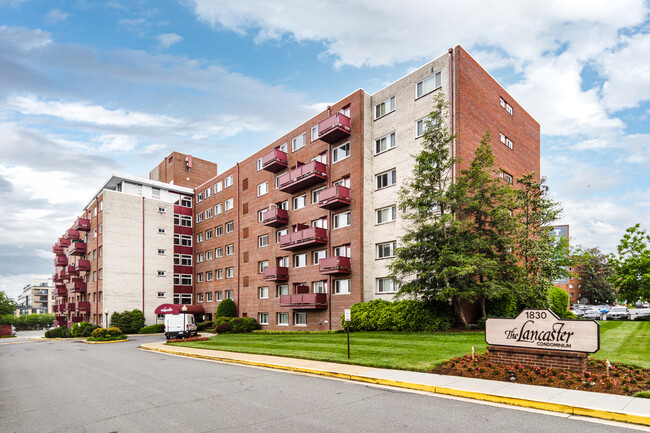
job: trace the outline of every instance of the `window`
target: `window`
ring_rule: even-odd
[[[260,325],[268,325],[269,323],[269,314],[267,313],[258,313],[258,321]]]
[[[209,198],[210,196],[211,198],[212,192],[211,188],[209,188],[207,189],[203,192],[204,196],[205,199]]]
[[[313,142],[317,140],[319,136],[318,125],[317,123],[316,125],[311,128],[311,142]]]
[[[164,207],[158,207],[158,212],[161,213],[166,213],[166,208]]]
[[[426,119],[422,119],[416,122],[416,138],[420,137],[425,133],[426,127]]]
[[[289,286],[285,284],[286,285],[277,285],[276,288],[276,297],[279,297],[283,295],[288,295],[289,293]]]
[[[378,139],[375,142],[375,154],[379,154],[387,150],[394,148],[396,144],[395,133],[392,133],[388,135]]]
[[[395,110],[395,98],[394,96],[375,106],[375,120]]]
[[[394,257],[395,253],[396,241],[390,242],[377,244],[377,258],[380,259]]]
[[[103,201],[99,201],[98,206],[99,213],[100,212],[102,212],[103,208]]]
[[[226,270],[226,279],[230,279],[234,277],[234,267],[227,267]]]
[[[162,298],[166,297],[166,293],[164,292],[157,292],[157,296],[158,298]]]
[[[325,281],[316,281],[312,283],[313,291],[313,293],[327,293],[327,282]]]
[[[257,214],[258,222],[263,222],[264,218],[264,214],[268,211],[268,208],[266,208],[264,209],[258,210]]]
[[[288,143],[283,143],[282,145],[278,146],[278,148],[277,149],[285,153],[287,153],[288,149]]]
[[[214,214],[215,216],[221,214],[223,211],[223,204],[219,203],[220,204],[215,205],[214,210]]]
[[[224,211],[228,211],[232,209],[234,205],[234,200],[232,197],[224,202]]]
[[[305,146],[306,134],[304,133],[292,139],[292,152],[294,152],[304,147]]]
[[[226,289],[225,294],[226,299],[234,299],[234,291],[232,290],[227,290]]]
[[[265,268],[269,267],[269,261],[267,260],[263,260],[265,261],[259,261],[258,264],[258,273],[263,273]]]
[[[196,202],[197,204],[203,201],[203,193],[198,193],[196,197]]]
[[[277,325],[288,326],[289,322],[289,313],[285,312],[281,313],[277,313]]]
[[[211,218],[213,214],[212,213],[212,208],[207,208],[204,213],[205,215],[205,219]]]
[[[391,186],[396,184],[396,171],[394,168],[393,170],[383,173],[376,175],[376,188],[377,190]]]
[[[234,222],[232,221],[225,223],[225,231],[226,233],[230,233],[234,231]]]
[[[502,170],[499,174],[501,178],[505,180],[507,183],[512,184],[513,182],[513,176],[506,172]]]
[[[201,283],[204,282],[204,277],[203,273],[197,273],[197,283]]]
[[[259,287],[258,290],[258,298],[261,299],[268,299],[269,295],[269,290],[268,286],[263,286],[265,287]]]
[[[216,247],[214,251],[215,258],[219,258],[223,257],[223,247]]]
[[[294,314],[294,322],[295,326],[307,326],[307,313],[303,312],[297,312],[295,313]]]
[[[315,227],[327,229],[328,228],[327,221],[327,217],[322,217],[322,218],[315,220],[312,221],[312,227]]]
[[[96,227],[93,231],[93,238],[96,238],[97,236],[97,229]]]
[[[192,223],[191,218],[190,216],[180,216],[180,225],[184,227],[192,227]]]
[[[305,267],[307,263],[306,262],[306,254],[304,253],[302,254],[297,254],[293,256],[294,265],[294,269],[295,268]]]
[[[197,213],[196,217],[196,221],[197,223],[201,223],[203,220],[203,212],[199,213]]]
[[[334,293],[337,294],[350,294],[350,281],[349,279],[346,279],[342,280],[335,280],[334,283]]]
[[[158,255],[164,255],[166,254],[166,250],[164,249],[158,249],[157,252],[158,250]]]
[[[314,251],[312,254],[312,261],[313,265],[317,265],[321,259],[323,259],[327,257],[327,251],[325,250],[321,250],[319,251]]]
[[[306,206],[306,194],[302,194],[304,195],[298,196],[293,198],[293,209],[295,210],[303,208]]]
[[[223,226],[221,225],[215,227],[215,236],[218,237],[222,235],[223,233]]]
[[[502,98],[500,98],[500,105],[511,115],[513,115],[513,108]]]
[[[174,245],[186,246],[191,247],[192,245],[192,236],[188,235],[183,235],[175,234],[174,237]]]
[[[326,187],[322,187],[311,191],[313,192],[312,193],[312,204],[315,204],[319,202],[319,193],[326,189]]]
[[[223,278],[223,269],[216,269],[215,272],[215,276],[217,280],[222,280]],[[219,296],[218,299],[219,300],[221,300]]]
[[[100,259],[103,255],[103,248],[101,245],[98,249],[98,257],[100,257]]]
[[[138,195],[142,195],[142,185],[138,185]],[[93,214],[93,218],[97,216],[97,207],[95,207],[92,212]]]
[[[215,194],[221,191],[222,191],[223,187],[222,182],[220,181],[216,183],[213,188]]]
[[[322,162],[320,163],[327,164],[327,152],[328,151],[324,152],[311,159],[313,161]]]
[[[234,253],[234,244],[228,244],[230,245],[226,245],[226,255],[233,255]]]
[[[508,138],[502,133],[500,133],[500,141],[508,147],[508,148],[513,149],[514,146],[512,141]]]
[[[205,240],[207,240],[212,239],[213,235],[213,230],[211,229],[209,229],[205,231]]]
[[[396,289],[394,280],[390,278],[377,278],[377,292],[380,293],[393,293],[397,291]]]
[[[350,144],[349,142],[337,147],[332,150],[332,163],[335,163],[350,156]]]
[[[441,71],[431,75],[422,81],[416,84],[416,98],[423,96],[441,87]]]
[[[263,158],[259,158],[256,163],[257,171],[261,171],[262,170],[263,162]]]
[[[213,271],[206,271],[205,273],[205,277],[206,281],[212,281],[213,279]]]
[[[223,299],[223,295],[222,291],[215,291],[215,300],[217,301],[221,301]]]
[[[203,293],[198,293],[197,296],[197,302],[203,302]]]
[[[277,230],[276,233],[276,243],[279,243],[280,241],[281,236],[289,234],[288,233],[288,229],[285,229],[281,230]]]
[[[283,257],[280,257],[276,259],[277,266],[280,267],[289,267],[289,257],[287,256]]]
[[[197,263],[202,263],[204,260],[204,253],[198,253],[197,256]]]
[[[212,260],[213,258],[213,250],[210,249],[205,252],[205,257],[206,261],[208,260]]]
[[[350,211],[345,211],[347,212],[340,213],[333,216],[333,228],[336,229],[344,227],[350,226],[351,216]]]
[[[202,233],[198,233],[197,236],[197,243],[199,243],[203,242],[204,238],[204,234]]]
[[[180,279],[181,285],[192,285],[192,275],[190,274],[181,274]]]
[[[269,245],[269,236],[270,235],[266,234],[258,237],[258,247],[265,247]]]
[[[347,187],[345,188],[350,188],[350,179],[349,175],[346,175],[346,176],[334,182],[333,181],[333,185],[337,185]]]
[[[227,188],[232,186],[233,184],[233,175],[229,175],[231,176],[226,177],[223,182],[224,182],[224,188]]]
[[[344,245],[338,246],[334,248],[334,256],[343,257],[351,257],[350,252],[350,247],[349,243]]]
[[[166,229],[162,228],[158,228],[158,233],[160,234],[164,234],[166,233]]]
[[[288,200],[284,200],[286,201],[276,203],[276,204],[279,209],[288,210],[289,210],[289,202]]]
[[[180,201],[180,205],[183,207],[190,208],[192,207],[192,201],[191,197],[187,196],[183,196]]]
[[[213,300],[213,293],[211,292],[207,292],[205,293],[206,297],[206,302],[212,302]]]
[[[268,193],[268,182],[264,182],[264,183],[258,185],[257,188],[257,196],[259,197]]]
[[[396,221],[396,206],[392,206],[376,210],[376,224],[382,224],[387,222]]]

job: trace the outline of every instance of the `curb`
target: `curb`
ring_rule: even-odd
[[[535,409],[568,414],[650,426],[650,416],[635,415],[596,409],[592,409],[556,403],[546,402],[494,395],[471,391],[466,391],[437,386],[419,384],[383,379],[379,379],[362,376],[296,367],[252,361],[240,360],[207,355],[194,354],[145,346],[139,346],[140,349],[169,354],[236,364],[268,368],[313,375],[322,376],[414,390],[437,394],[452,396]]]
[[[83,340],[82,342],[86,344],[104,344],[117,343],[129,341],[128,339],[122,339],[122,340],[102,341],[91,341]]]

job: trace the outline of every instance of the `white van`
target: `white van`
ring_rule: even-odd
[[[164,333],[167,340],[174,338],[187,338],[193,335],[197,335],[197,327],[195,321],[194,315],[190,314],[165,314],[164,319]]]

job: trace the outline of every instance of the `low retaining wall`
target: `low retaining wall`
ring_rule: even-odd
[[[11,335],[12,335],[12,326],[10,325],[0,325],[0,336]]]
[[[535,366],[550,369],[555,368],[561,370],[566,370],[580,373],[587,370],[587,353],[566,351],[561,351],[538,349],[519,348],[500,346],[488,346],[488,359],[492,362],[511,365],[514,364],[519,364],[530,367]]]

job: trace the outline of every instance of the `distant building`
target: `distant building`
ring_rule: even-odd
[[[52,309],[54,302],[53,292],[54,286],[51,278],[45,279],[35,279],[25,286],[22,292],[18,297],[17,304],[16,315],[41,314],[45,314],[52,313]]]
[[[580,279],[577,274],[577,270],[572,267],[568,267],[569,276],[556,280],[553,282],[555,286],[565,291],[569,296],[569,305],[572,305],[576,303],[586,303],[586,300],[581,301],[583,298],[581,290]],[[553,234],[556,238],[561,238],[563,237],[570,241],[569,229],[569,225],[559,225],[554,227]]]

